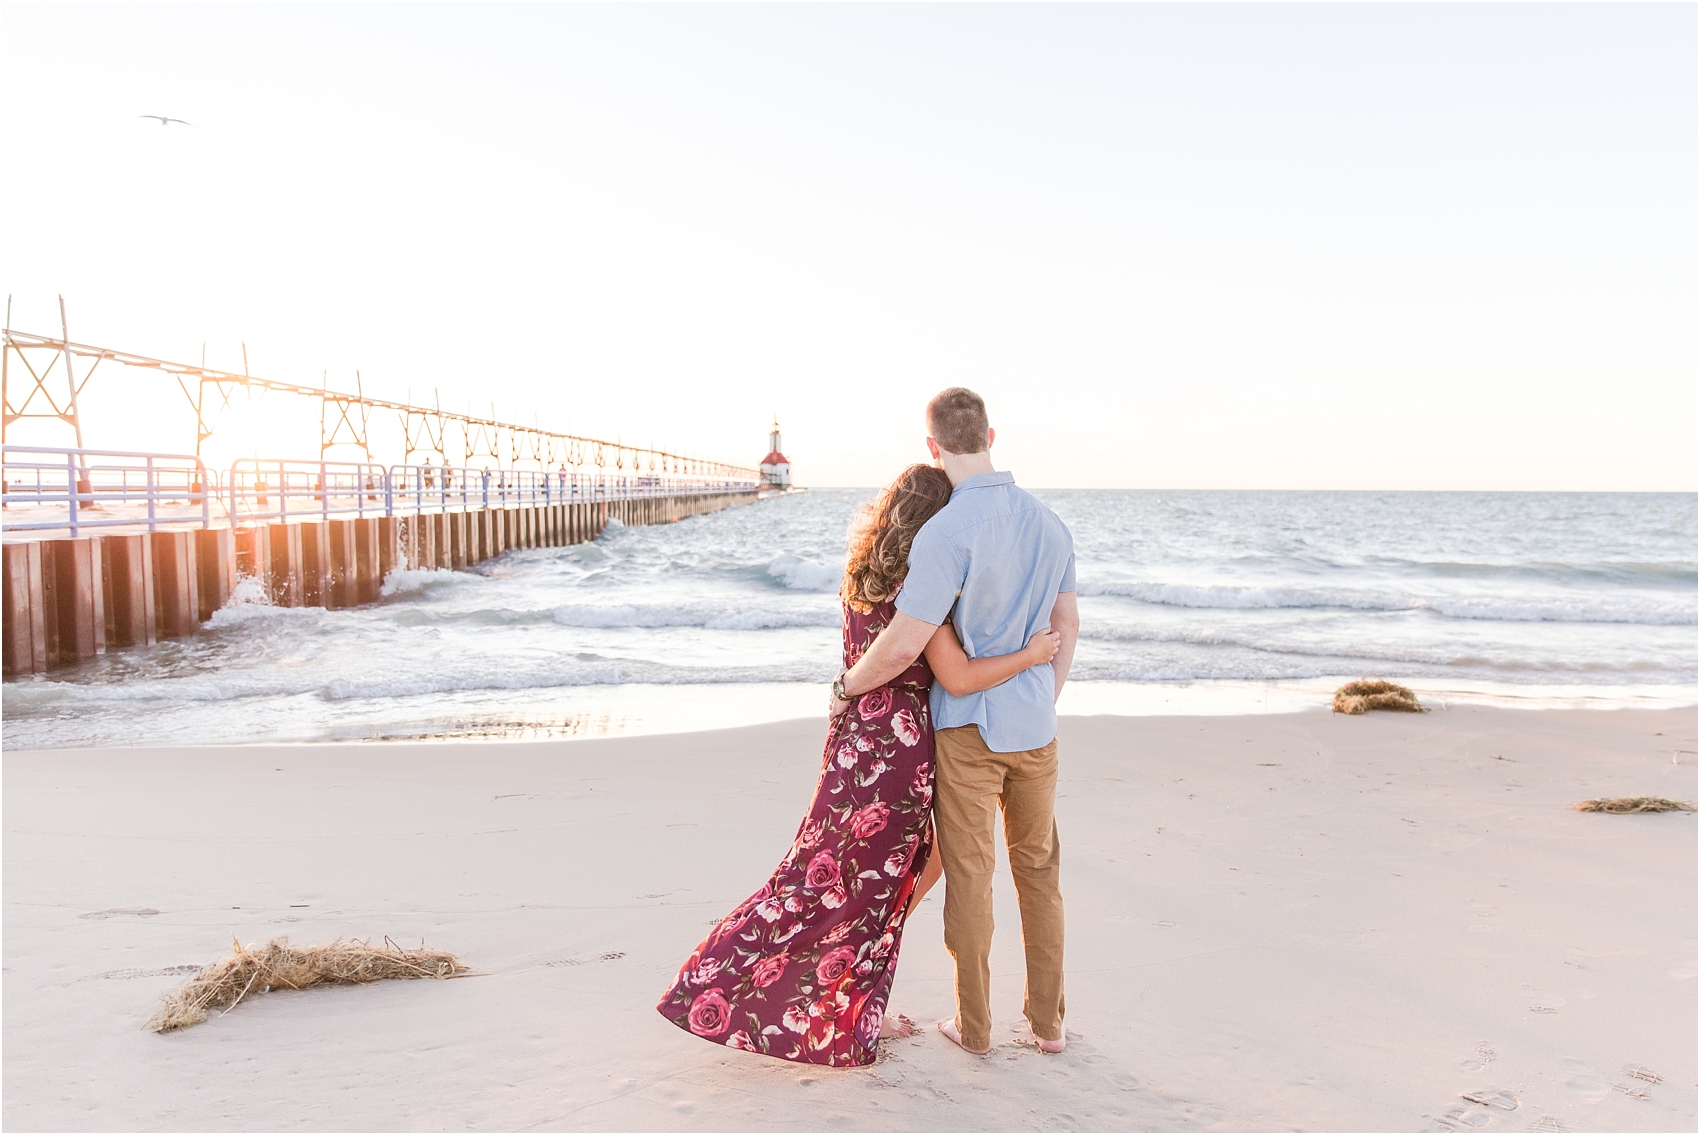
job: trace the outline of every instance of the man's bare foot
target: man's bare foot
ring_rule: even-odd
[[[914,1035],[916,1028],[914,1022],[906,1016],[901,1014],[885,1016],[882,1022],[880,1035],[880,1039],[889,1039],[906,1038]]]
[[[1066,1035],[1066,1029],[1063,1030],[1063,1037],[1056,1040],[1048,1040],[1040,1037],[1030,1029],[1031,1038],[1042,1052],[1056,1054],[1064,1052],[1067,1046]]]
[[[992,1049],[975,1049],[969,1048],[964,1044],[953,1020],[940,1020],[937,1024],[938,1030],[950,1040],[965,1051],[975,1055],[987,1055]]]

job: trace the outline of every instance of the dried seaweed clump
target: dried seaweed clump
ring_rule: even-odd
[[[1374,710],[1384,710],[1406,712],[1426,712],[1412,691],[1405,687],[1381,680],[1370,681],[1360,679],[1345,684],[1336,691],[1333,701],[1333,712],[1355,715]]]
[[[1652,813],[1679,811],[1696,811],[1696,805],[1658,797],[1639,796],[1635,797],[1590,799],[1577,802],[1573,807],[1578,811],[1617,814]]]
[[[452,978],[468,970],[450,953],[424,949],[403,949],[387,939],[384,947],[374,947],[363,941],[340,939],[325,946],[291,947],[287,937],[278,937],[255,949],[233,940],[234,955],[206,967],[187,982],[169,991],[147,1026],[160,1034],[205,1022],[208,1009],[230,1009],[250,994],[279,989],[303,989],[322,985],[366,983],[389,979]]]

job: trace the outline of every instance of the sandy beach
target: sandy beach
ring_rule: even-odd
[[[1460,706],[1422,716],[1064,717],[1060,819],[1068,916],[1069,1052],[1048,1057],[1020,1044],[1020,942],[1008,874],[1000,879],[995,1005],[1004,1042],[986,1059],[965,1055],[931,1032],[892,1044],[872,1069],[832,1072],[730,1051],[678,1032],[651,1008],[687,952],[717,918],[759,884],[788,846],[817,771],[820,719],[703,733],[532,743],[345,745],[9,752],[4,755],[4,1124],[7,1129],[1256,1129],[1693,1130],[1696,1125],[1696,818],[1692,813],[1622,816],[1575,813],[1577,798],[1647,794],[1696,799],[1695,710],[1529,711]],[[281,934],[306,945],[348,935],[452,950],[476,970],[471,978],[263,995],[188,1031],[161,1037],[142,1028],[162,991],[230,947]],[[907,936],[891,1007],[927,1024],[952,1011],[950,964],[941,944],[941,891],[924,903]]]

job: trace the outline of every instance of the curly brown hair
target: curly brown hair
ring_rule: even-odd
[[[907,559],[914,537],[921,527],[949,502],[953,488],[944,471],[930,465],[916,464],[905,469],[873,502],[861,511],[852,527],[841,595],[846,605],[864,613],[871,612],[877,604],[893,599],[907,573]]]

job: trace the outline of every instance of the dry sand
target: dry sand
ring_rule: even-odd
[[[1580,712],[1457,708],[1427,715],[1064,718],[1060,813],[1069,927],[1069,1052],[1052,1058],[1016,1044],[1021,976],[1013,895],[1002,878],[995,1006],[1007,1042],[981,1060],[929,1034],[893,1045],[875,1068],[835,1073],[726,1050],[678,1032],[650,1008],[683,957],[716,918],[758,884],[787,847],[816,772],[819,720],[708,733],[550,743],[11,752],[4,755],[4,1124],[7,1129],[1081,1129],[1694,1130],[1696,1126],[1696,816],[1578,814],[1568,806],[1582,796],[1696,796],[1695,710]],[[266,995],[169,1037],[141,1029],[178,968],[282,932],[303,944],[366,935],[452,950],[484,976]],[[952,1008],[937,898],[928,899],[906,938],[893,1008],[929,1022]]]

